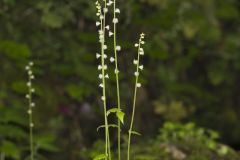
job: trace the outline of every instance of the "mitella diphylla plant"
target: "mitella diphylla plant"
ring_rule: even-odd
[[[33,109],[35,106],[35,104],[32,99],[33,98],[33,94],[35,91],[35,89],[33,87],[32,82],[34,79],[35,78],[32,70],[32,66],[35,64],[33,62],[29,62],[29,63],[25,68],[27,72],[28,76],[28,80],[27,84],[28,92],[26,95],[26,97],[28,101],[28,108],[27,112],[29,116],[29,137],[30,149],[29,147],[30,153],[30,160],[34,160],[34,154],[33,137],[33,129],[34,125],[33,120]]]
[[[95,157],[94,160],[102,160],[100,159],[110,160],[112,159],[111,155],[111,151],[109,131],[109,127],[116,127],[118,130],[118,139],[117,143],[118,149],[118,160],[121,160],[121,123],[124,124],[124,118],[125,114],[121,108],[121,104],[119,82],[119,74],[120,72],[118,68],[118,55],[121,50],[121,46],[117,44],[117,25],[119,21],[116,15],[120,14],[120,9],[116,7],[116,0],[97,0],[95,4],[97,11],[96,16],[97,14],[98,19],[96,22],[96,26],[99,28],[98,33],[99,33],[100,53],[96,53],[96,58],[100,60],[100,64],[98,66],[100,83],[99,86],[102,90],[102,94],[101,99],[103,103],[104,117],[104,125],[100,126],[97,130],[100,128],[104,128],[105,132],[105,153]],[[136,66],[136,70],[134,74],[135,76],[135,85],[133,101],[132,112],[130,126],[128,132],[127,159],[130,160],[130,154],[131,138],[132,134],[140,135],[133,130],[133,125],[136,105],[137,91],[141,84],[139,80],[140,71],[142,71],[144,67],[140,63],[140,56],[144,55],[144,51],[141,45],[145,44],[144,40],[145,34],[141,33],[138,43],[134,45],[137,49],[137,58],[133,60],[133,64]],[[117,108],[107,108],[106,84],[108,78],[109,80],[109,76],[107,72],[108,67],[107,66],[107,62],[108,60],[115,65],[115,71],[114,69],[116,84]],[[107,38],[112,38],[113,42],[113,51],[114,55],[107,56],[106,52],[107,48],[106,41]],[[117,120],[117,124],[109,124],[108,119],[109,114],[113,113],[116,115]],[[106,15],[112,11],[113,15],[111,20],[112,24],[106,24],[106,17],[111,17]],[[110,29],[113,28],[113,30]]]

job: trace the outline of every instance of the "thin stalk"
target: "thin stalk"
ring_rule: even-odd
[[[114,23],[114,48],[115,64],[115,69],[118,71],[118,59],[116,45],[117,47],[116,41],[117,37],[116,28],[116,23]],[[118,120],[118,160],[121,160],[121,123],[119,119]],[[121,110],[120,95],[119,82],[119,78],[118,73],[117,71],[116,74],[116,82],[117,98],[117,106],[119,110]],[[116,17],[116,0],[114,0],[113,4],[114,6],[113,5],[114,20]]]
[[[31,107],[32,103],[32,94],[31,87],[28,87],[29,101],[28,100],[29,104],[29,112],[30,110],[29,119],[29,133],[30,149],[30,154],[31,160],[34,160],[34,156],[33,141],[33,128],[32,124],[33,126],[32,109],[32,105]],[[31,85],[31,76],[29,76],[29,81],[28,81]]]
[[[108,125],[107,114],[106,97],[106,91],[105,74],[105,70],[104,65],[105,67],[105,61],[104,57],[105,53],[104,47],[105,43],[105,34],[106,14],[107,13],[103,12],[104,16],[103,20],[101,20],[101,28],[103,32],[103,41],[101,43],[101,57],[102,73],[102,81],[103,87],[102,94],[104,98],[103,101],[104,109],[104,113],[105,129],[105,154],[108,156],[104,159],[108,160],[107,159],[111,160],[111,156],[110,143],[109,132]],[[106,3],[106,0],[104,2],[105,9],[107,5]]]
[[[140,76],[136,76],[135,83],[134,95],[133,100],[133,106],[131,119],[130,126],[128,133],[128,140],[127,155],[127,160],[130,160],[130,153],[131,141],[131,137],[133,125],[133,123],[135,115],[136,101],[137,91],[138,77]],[[140,52],[140,47],[141,43],[140,45],[141,40],[139,40],[138,49],[138,55],[137,62],[138,62],[136,66],[137,67],[136,72],[139,73],[139,68]]]

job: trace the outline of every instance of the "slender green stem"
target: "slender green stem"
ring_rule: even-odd
[[[128,133],[128,140],[127,155],[127,160],[130,160],[130,151],[131,143],[131,139],[133,124],[134,119],[135,115],[136,101],[137,91],[138,77],[139,77],[137,74],[135,81],[134,95],[133,100],[132,114],[131,118],[130,127]],[[140,50],[141,40],[139,40],[138,49],[138,55],[137,62],[138,62],[136,66],[137,69],[136,70],[137,73],[139,73],[139,66],[140,54]]]
[[[121,109],[120,92],[119,85],[118,64],[118,59],[116,45],[117,47],[116,41],[117,37],[116,28],[116,23],[114,23],[114,48],[115,64],[115,68],[117,72],[115,73],[116,77],[116,82],[117,98],[117,106],[120,111]],[[118,160],[121,160],[121,123],[119,119],[118,120]],[[116,0],[114,0],[113,4],[114,6],[114,11],[113,9],[114,16],[114,20],[116,17]]]
[[[107,159],[111,160],[111,154],[110,145],[109,130],[108,125],[107,114],[106,97],[106,92],[105,75],[105,57],[105,52],[104,48],[105,42],[105,34],[106,14],[107,13],[103,12],[104,16],[103,20],[101,20],[101,29],[103,32],[103,41],[101,43],[101,57],[102,73],[102,83],[103,85],[102,94],[104,98],[103,101],[104,109],[104,113],[105,129],[105,154],[108,156],[104,159],[108,160]],[[107,5],[106,3],[106,0],[104,0],[104,5],[105,9]]]
[[[32,115],[32,105],[31,107],[32,103],[32,94],[31,87],[28,87],[29,97],[29,112],[30,110],[29,115],[29,137],[30,145],[30,149],[31,155],[30,153],[31,160],[34,160],[34,156],[33,141],[33,122],[32,118],[33,120]],[[28,81],[31,85],[31,77],[29,74],[29,81]]]

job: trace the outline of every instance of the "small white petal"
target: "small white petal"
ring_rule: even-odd
[[[109,79],[109,75],[107,74],[106,73],[105,78]]]
[[[104,102],[105,98],[103,95],[101,98]]]
[[[103,47],[105,51],[107,49],[107,45],[105,45]]]
[[[139,69],[142,70],[144,70],[142,69],[144,68],[142,64],[140,67],[139,65]]]
[[[97,21],[96,24],[96,26],[99,26],[101,23]]]
[[[108,69],[107,68],[107,65],[104,65],[104,70]]]
[[[119,70],[115,69],[114,73],[115,71],[115,74],[117,74],[119,73]]]
[[[108,25],[105,27],[108,31],[110,28],[110,26]]]
[[[35,126],[34,125],[33,123],[30,123],[30,126],[31,128]]]
[[[121,50],[121,46],[116,46],[116,50],[119,51]]]
[[[135,72],[134,74],[136,77],[139,76],[139,72]]]
[[[138,47],[140,45],[137,43],[136,42],[135,47]]]
[[[98,70],[101,70],[102,68],[102,66],[100,65],[98,65]]]
[[[34,93],[35,91],[34,87],[33,89],[32,87],[31,92]]]
[[[27,86],[30,87],[31,85],[30,81],[29,83],[28,81]]]
[[[30,69],[28,72],[28,75],[32,75],[32,71]]]
[[[106,13],[108,12],[108,8],[104,8],[103,10],[105,14]]]
[[[28,70],[31,68],[28,66],[26,66],[25,69]]]
[[[120,9],[118,8],[116,8],[115,13],[120,13]]]
[[[29,94],[28,94],[25,96],[28,100],[30,98]]]
[[[32,114],[32,110],[29,109],[27,112],[28,114]]]
[[[107,57],[106,53],[105,55],[104,53],[104,59],[108,58]]]
[[[35,64],[33,62],[29,62],[29,65],[32,66]]]
[[[138,88],[141,87],[141,83],[137,83],[137,86]]]
[[[103,88],[103,84],[102,83],[98,86],[102,88]]]
[[[109,31],[109,36],[110,38],[113,34],[113,32]]]
[[[133,64],[137,65],[138,64],[138,60],[134,60],[133,63]]]
[[[30,78],[33,79],[36,77],[33,75],[32,74]]]
[[[118,23],[118,19],[116,18],[114,18],[113,21],[114,24]]]
[[[96,56],[97,59],[101,57],[101,55],[97,53]]]
[[[31,107],[35,107],[35,103],[31,103]]]
[[[102,79],[103,78],[102,74],[99,74],[99,79]]]
[[[112,56],[110,59],[110,62],[114,62],[115,60]]]

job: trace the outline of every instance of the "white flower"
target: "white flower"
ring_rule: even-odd
[[[29,109],[27,112],[28,114],[32,114],[32,110]]]
[[[143,41],[141,41],[141,44],[145,44],[145,42]]]
[[[26,66],[25,69],[28,70],[31,68],[28,66]]]
[[[118,23],[118,19],[117,18],[113,18],[113,22],[114,24]]]
[[[29,65],[32,66],[35,64],[33,62],[29,62]]]
[[[34,79],[35,78],[34,75],[30,75],[32,76],[29,78]]]
[[[101,70],[102,68],[102,66],[100,65],[98,65],[98,70]]]
[[[101,16],[100,15],[99,11],[98,13],[96,13],[97,16]]]
[[[101,98],[104,102],[105,98],[103,95]]]
[[[116,50],[119,51],[121,50],[121,46],[116,46]]]
[[[104,70],[108,69],[107,68],[107,65],[104,65]]]
[[[103,30],[100,30],[98,31],[101,36],[103,34]]]
[[[103,20],[104,18],[104,16],[102,14],[99,18],[101,19],[99,20]]]
[[[115,69],[114,73],[115,71],[115,74],[117,74],[119,73],[119,70]]]
[[[110,26],[108,25],[105,27],[108,31],[110,28]]]
[[[109,36],[110,38],[113,34],[113,32],[109,31]]]
[[[32,75],[32,71],[30,69],[28,72],[28,75]]]
[[[31,85],[30,81],[29,83],[28,81],[27,86],[30,87]]]
[[[140,48],[139,54],[142,55],[144,55],[144,51],[143,48]]]
[[[97,53],[96,52],[96,57],[97,59],[101,57],[101,55]]]
[[[103,48],[105,51],[107,49],[107,45],[104,45]]]
[[[109,75],[107,74],[106,73],[105,78],[109,79]]]
[[[103,75],[101,74],[99,74],[99,79],[102,79],[103,77]]]
[[[34,125],[33,123],[30,123],[30,126],[31,128],[35,126]]]
[[[135,72],[134,74],[136,77],[139,76],[139,72]]]
[[[29,94],[28,94],[25,96],[28,100],[30,98]]]
[[[96,26],[99,26],[101,23],[97,21],[96,24]]]
[[[142,64],[140,67],[139,65],[139,69],[142,70],[144,70],[142,69],[144,68]]]
[[[110,0],[107,4],[109,6],[111,6],[113,3],[114,2]]]
[[[133,64],[137,65],[138,64],[138,60],[133,60]]]
[[[31,107],[35,107],[35,103],[31,103]]]
[[[140,45],[137,43],[136,42],[135,47],[138,47]]]
[[[98,86],[102,88],[103,88],[103,84],[102,83]]]
[[[35,91],[34,87],[33,89],[32,87],[31,92],[34,93]]]
[[[137,85],[136,85],[138,88],[141,87],[141,83],[137,83]]]
[[[118,8],[116,8],[115,13],[120,13],[120,9]]]
[[[103,10],[105,14],[106,13],[108,12],[108,8],[104,8]]]
[[[110,63],[111,61],[113,63],[115,60],[112,56],[110,59]]]
[[[108,58],[107,57],[106,53],[105,55],[104,53],[104,59]]]

